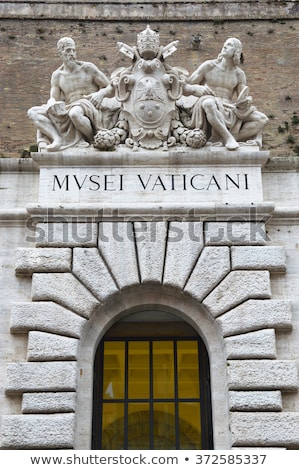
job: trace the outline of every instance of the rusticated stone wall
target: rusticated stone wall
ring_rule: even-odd
[[[0,63],[1,85],[0,130],[0,156],[19,156],[35,142],[35,131],[32,123],[27,117],[26,112],[31,106],[44,103],[48,98],[51,72],[61,64],[56,51],[57,40],[63,36],[70,36],[76,39],[79,59],[93,62],[109,76],[115,68],[129,63],[117,53],[116,41],[121,41],[134,45],[136,41],[136,35],[149,23],[152,28],[160,32],[161,43],[166,44],[176,38],[180,41],[178,50],[168,61],[186,68],[190,73],[204,60],[217,57],[224,41],[232,35],[242,40],[244,51],[244,69],[256,106],[270,117],[270,122],[264,132],[264,147],[271,150],[271,155],[293,155],[299,152],[298,71],[298,27],[299,7],[298,2],[215,1],[163,2],[152,1],[121,3],[108,3],[101,1],[78,2],[74,3],[67,0],[56,3],[52,0],[46,2],[20,1],[0,3]],[[198,34],[202,37],[199,47],[191,41]]]

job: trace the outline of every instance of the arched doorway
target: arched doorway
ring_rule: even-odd
[[[96,351],[94,365],[94,392],[92,449],[213,449],[213,443],[210,390],[210,371],[208,354],[204,344],[198,334],[191,326],[174,315],[156,310],[140,312],[130,315],[113,326],[102,339]]]

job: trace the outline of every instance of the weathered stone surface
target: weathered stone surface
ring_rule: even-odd
[[[22,400],[22,411],[24,414],[35,413],[63,413],[74,412],[76,407],[76,392],[39,392],[37,393],[24,393]]]
[[[39,330],[80,338],[83,329],[87,322],[88,321],[80,316],[53,302],[39,302],[17,303],[13,304],[11,312],[11,331],[15,333],[21,333],[26,332],[29,330]]]
[[[275,390],[279,389],[284,390],[298,390],[298,375],[297,366],[295,361],[281,360],[229,360],[227,369],[229,390]]]
[[[262,298],[266,299],[271,297],[269,273],[268,271],[232,271],[226,277],[209,295],[203,302],[206,307],[210,310],[211,314],[215,317],[219,315],[252,297],[253,298]]]
[[[38,391],[75,391],[76,387],[76,379],[77,363],[74,361],[70,362],[44,362],[40,363],[34,362],[22,363],[24,362],[7,364],[7,384],[6,389],[7,393],[18,393]]]
[[[116,285],[107,268],[97,248],[73,248],[73,272],[76,276],[92,293],[95,297],[101,301],[105,300],[118,290]]]
[[[257,246],[253,247],[241,246],[236,247],[231,247],[232,269],[267,269],[274,272],[285,272],[286,268],[286,256],[284,247],[276,246]]]
[[[95,298],[76,278],[72,273],[39,273],[41,274],[35,273],[32,280],[32,300],[47,300],[54,301],[86,318],[90,316],[99,303]]]
[[[68,223],[66,219],[65,222],[50,223],[38,223],[36,226],[36,247],[73,247],[78,246],[91,247],[97,245],[97,238],[98,228],[97,223],[93,222],[90,220],[86,220],[86,222],[80,222],[75,220],[73,223]]]
[[[280,391],[252,391],[248,392],[244,391],[229,391],[229,405],[231,411],[282,411],[282,400]]]
[[[276,359],[276,350],[275,329],[265,329],[258,331],[229,337],[224,340],[227,357],[229,359],[241,359],[245,358],[272,359]]]
[[[127,286],[139,284],[139,278],[133,229],[133,224],[129,222],[101,222],[99,225],[99,231],[98,244],[100,252],[111,272],[117,284],[120,289]]]
[[[78,339],[70,338],[64,336],[42,332],[34,331],[29,332],[27,356],[27,361],[52,361],[59,360],[68,361],[76,360],[77,358],[79,343]]]
[[[230,255],[228,247],[205,247],[202,252],[184,290],[200,301],[210,293],[214,287],[218,285],[220,282],[230,270]]]
[[[163,283],[177,287],[181,289],[183,288],[203,247],[203,226],[202,222],[188,222],[170,221],[168,229],[166,256],[164,271]]]
[[[137,250],[141,281],[142,282],[156,282],[161,283],[163,271],[165,252],[165,246],[167,234],[167,226],[165,222],[147,222],[134,222],[134,228]]]
[[[65,414],[39,415],[25,415],[21,416],[15,415],[7,416],[3,416],[2,421],[2,447],[13,449],[59,449],[72,448],[73,444],[75,424],[75,416],[72,412]]]
[[[18,248],[16,256],[16,274],[25,274],[30,275],[34,272],[71,272],[72,253],[71,249],[65,248]]]
[[[265,245],[267,241],[267,236],[264,222],[208,222],[204,224],[205,245]]]
[[[292,448],[298,448],[299,444],[299,412],[285,412],[275,413],[273,412],[249,413],[236,412],[231,414],[232,445],[249,446],[289,446]]]
[[[231,310],[220,317],[216,320],[220,327],[224,337],[232,335],[269,327],[277,329],[288,330],[292,329],[292,317],[291,306],[289,302],[280,300],[259,300],[251,299]]]

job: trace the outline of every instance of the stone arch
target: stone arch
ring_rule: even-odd
[[[212,395],[213,424],[215,443],[218,448],[226,448],[230,446],[229,434],[225,432],[228,426],[228,407],[226,391],[227,382],[226,375],[226,361],[223,344],[219,330],[215,325],[208,311],[189,295],[183,295],[175,288],[165,287],[148,283],[137,287],[130,287],[120,294],[115,296],[106,304],[99,307],[90,320],[85,332],[82,336],[78,365],[79,373],[77,391],[77,417],[75,443],[81,443],[85,449],[89,449],[91,438],[92,406],[93,370],[94,356],[99,343],[111,326],[129,314],[139,312],[146,309],[155,309],[175,315],[192,326],[206,345],[210,360],[213,365],[211,369],[211,389],[219,392]]]
[[[204,232],[203,223],[173,221],[137,222],[102,222],[93,226],[94,242],[85,245],[74,240],[61,240],[58,235],[50,242],[44,241],[38,248],[18,250],[16,275],[32,275],[32,302],[13,305],[11,319],[11,333],[28,332],[28,347],[27,362],[7,364],[7,394],[22,394],[22,415],[3,416],[2,429],[3,448],[87,448],[76,437],[76,394],[80,380],[80,372],[84,363],[84,346],[86,339],[96,335],[93,348],[107,328],[130,308],[136,307],[136,296],[138,289],[147,303],[152,295],[152,304],[163,305],[178,312],[199,331],[203,326],[198,317],[200,311],[210,335],[203,334],[209,353],[213,355],[213,348],[223,349],[220,354],[228,362],[221,374],[225,378],[226,402],[231,412],[224,428],[219,430],[219,442],[215,432],[217,448],[228,448],[232,446],[287,445],[291,440],[291,436],[276,437],[277,419],[289,429],[290,420],[294,419],[291,413],[282,413],[281,392],[298,389],[297,367],[293,360],[277,360],[275,329],[291,329],[291,310],[287,301],[271,300],[270,271],[284,271],[284,253],[280,247],[263,246],[263,242],[239,236],[235,247],[229,240],[209,236],[209,222]],[[248,232],[248,223],[236,223],[238,234]],[[220,400],[212,378],[212,403]],[[216,407],[214,423],[221,427],[223,415],[218,420]],[[95,326],[99,317],[103,323],[100,328]],[[135,299],[132,306],[132,291]]]

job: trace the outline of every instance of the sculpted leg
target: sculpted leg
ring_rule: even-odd
[[[75,127],[81,132],[83,136],[89,143],[93,143],[94,138],[94,134],[92,126],[90,121],[88,117],[85,116],[81,107],[79,106],[73,106],[69,112],[69,116]]]
[[[255,139],[261,132],[263,128],[269,121],[268,117],[262,113],[255,111],[249,115],[247,119],[245,120],[237,137],[239,141],[245,141],[249,139]]]
[[[40,134],[46,136],[52,143],[47,146],[47,150],[51,151],[56,150],[60,147],[61,143],[61,138],[56,129],[51,121],[47,116],[46,111],[43,107],[36,106],[28,110],[28,116],[34,123]]]
[[[207,119],[212,127],[222,138],[225,146],[228,150],[232,150],[237,149],[239,145],[233,136],[228,130],[225,123],[224,119],[222,115],[217,108],[215,101],[213,98],[203,101],[203,108],[206,114]]]

